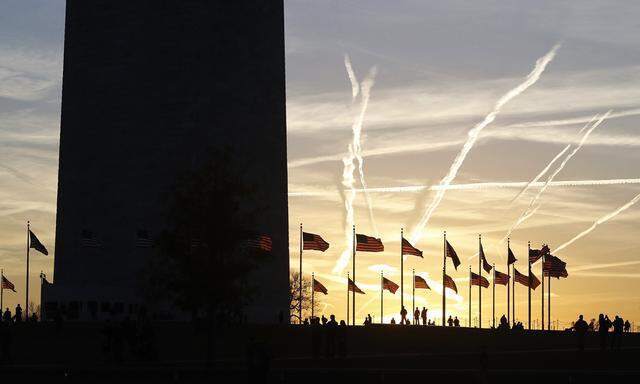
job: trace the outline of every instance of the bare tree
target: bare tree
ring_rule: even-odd
[[[290,272],[290,317],[300,323],[306,318],[311,318],[312,292],[312,282],[310,278],[303,276],[302,283],[302,313],[303,319],[299,319],[300,293],[300,276],[299,272]],[[313,301],[314,311],[314,315],[318,317],[321,303],[320,295],[316,294]]]

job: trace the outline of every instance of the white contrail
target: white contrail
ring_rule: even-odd
[[[356,195],[354,173],[355,168],[354,161],[355,157],[352,145],[348,144],[348,153],[343,159],[343,177],[342,184],[345,189],[343,196],[344,204],[346,213],[345,220],[345,226],[344,231],[345,233],[346,247],[341,254],[336,263],[332,271],[335,274],[341,273],[347,265],[353,251],[353,235],[354,215],[353,204]]]
[[[376,223],[375,223],[371,198],[367,190],[367,186],[364,175],[364,159],[362,153],[361,136],[364,119],[370,98],[370,91],[374,84],[377,71],[375,65],[370,71],[366,78],[361,83],[361,108],[360,113],[354,123],[353,128],[353,151],[358,163],[358,169],[360,178],[360,182],[362,187],[367,205],[371,224],[376,236],[379,235]]]
[[[572,144],[568,144],[564,149],[555,156],[539,174],[535,177],[512,199],[510,203],[512,203],[516,200],[530,188],[532,184],[538,181],[541,177],[547,173],[552,165],[565,153],[570,149],[571,145]],[[578,132],[580,133],[586,128],[593,122],[597,115],[591,118],[591,120]]]
[[[360,86],[355,74],[351,61],[349,54],[344,54],[344,62],[348,77],[350,81],[352,89],[352,101],[354,101],[359,93]]]
[[[541,177],[548,172],[551,166],[565,153],[571,148],[571,144],[569,144],[551,160],[543,170],[537,175],[512,199],[510,203],[512,203],[516,200],[530,188],[534,183],[538,182]]]
[[[443,189],[450,190],[477,190],[488,189],[521,188],[525,186],[529,183],[525,181],[521,182],[486,182],[462,184],[451,184],[447,186],[441,185],[428,186],[426,185],[404,186],[392,187],[380,187],[368,188],[367,192],[374,193],[413,193],[427,190],[436,191]],[[548,187],[570,187],[593,186],[604,186],[634,184],[640,184],[640,178],[631,178],[627,179],[612,179],[590,180],[555,181],[548,183]],[[307,192],[289,192],[287,196],[294,197],[333,196],[336,192],[322,191],[309,191]],[[535,182],[530,187],[540,187],[544,186],[545,182]],[[356,193],[364,192],[360,189],[355,189]]]
[[[345,232],[346,248],[342,253],[333,269],[333,273],[341,273],[346,266],[352,253],[353,234],[352,229],[355,222],[353,204],[356,196],[355,185],[354,172],[356,168],[353,162],[357,160],[360,181],[368,208],[370,222],[377,236],[378,232],[374,219],[371,198],[367,191],[367,186],[364,175],[364,159],[362,153],[361,137],[364,118],[368,107],[370,96],[370,92],[375,82],[375,78],[377,71],[375,66],[371,68],[368,74],[363,81],[359,83],[353,70],[349,56],[345,54],[345,66],[347,73],[352,85],[352,102],[357,97],[359,89],[361,96],[360,111],[352,126],[352,141],[349,145],[347,154],[343,158],[343,179],[342,183],[346,190],[344,197],[344,201],[346,213],[346,223]]]
[[[455,159],[448,173],[439,184],[448,185],[455,179],[459,170],[467,155],[474,145],[483,129],[492,122],[493,122],[504,106],[511,100],[523,92],[537,82],[546,67],[553,59],[560,45],[556,44],[547,54],[537,60],[534,69],[529,73],[524,81],[516,87],[509,91],[498,100],[493,109],[483,120],[469,131],[467,140],[462,149]],[[435,197],[429,206],[412,232],[411,239],[414,244],[422,237],[424,228],[430,219],[431,216],[442,200],[446,190],[443,189],[438,191]]]
[[[598,225],[602,224],[615,217],[632,206],[640,200],[640,193],[624,205],[609,213],[596,220],[591,226],[563,244],[553,250],[554,253],[558,253],[563,249],[572,244],[576,241],[585,236],[594,230]]]
[[[575,267],[571,267],[570,270],[572,272],[578,272],[596,269],[603,269],[617,267],[635,265],[640,264],[640,260],[633,261],[621,262],[614,263],[596,264],[582,265]]]
[[[609,115],[612,111],[610,110],[599,118],[584,134],[578,146],[571,151],[554,171],[553,173],[549,175],[545,183],[535,196],[531,200],[528,206],[518,219],[511,227],[502,239],[500,243],[503,243],[511,234],[516,228],[534,214],[540,206],[535,207],[535,205],[545,191],[553,180],[562,170],[571,159],[582,147],[593,130],[599,126]],[[582,132],[588,125],[589,123],[579,131]]]

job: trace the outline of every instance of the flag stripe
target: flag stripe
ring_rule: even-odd
[[[356,251],[369,252],[384,252],[384,247],[382,242],[380,239],[368,236],[361,234],[356,234]]]
[[[414,287],[417,289],[431,289],[425,280],[420,276],[414,276]]]
[[[329,244],[320,236],[315,234],[303,232],[303,250],[318,250],[324,252],[329,248]]]
[[[457,287],[453,279],[448,275],[444,275],[444,287],[447,288],[451,289],[455,292],[457,293]]]
[[[402,241],[402,255],[413,255],[419,257],[423,257],[423,252],[420,250],[412,246],[408,240],[406,240],[403,236]]]

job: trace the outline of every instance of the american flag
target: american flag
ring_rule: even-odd
[[[444,277],[444,287],[453,290],[456,294],[457,292],[457,287],[454,281],[450,276],[445,274]]]
[[[547,245],[542,245],[544,246],[540,249],[530,249],[529,252],[529,261],[532,265],[545,255],[549,254],[549,249]]]
[[[153,242],[150,238],[148,231],[144,230],[138,230],[137,233],[135,246],[139,248],[146,248],[153,247]]]
[[[368,236],[361,234],[356,234],[356,251],[369,252],[383,252],[384,248],[383,244],[380,239]]]
[[[395,294],[395,293],[399,287],[397,284],[390,280],[384,277],[382,279],[382,284],[383,290],[387,290],[393,294]]]
[[[95,239],[93,232],[88,230],[83,230],[81,234],[81,238],[80,243],[81,247],[95,248],[99,248],[102,247],[102,243],[99,240]]]
[[[414,276],[414,287],[417,289],[430,289],[430,288],[425,279],[420,276],[416,276],[418,275]]]
[[[471,285],[480,286],[485,287],[483,288],[488,288],[490,284],[488,280],[484,277],[472,272],[471,271],[471,276],[470,281]]]
[[[45,255],[48,255],[48,251],[46,248],[40,241],[34,233],[30,230],[29,231],[29,247],[38,251]]]
[[[247,248],[251,248],[267,252],[272,252],[272,240],[270,236],[262,234],[258,234],[253,236],[245,241],[245,245]]]
[[[552,255],[547,255],[543,264],[543,276],[549,276],[558,278],[562,277],[564,278],[568,277],[568,273],[566,269],[566,263],[557,257]]]
[[[2,276],[2,289],[8,289],[13,291],[14,293],[15,291],[16,293],[14,284],[9,281],[6,277]]]
[[[516,262],[517,260],[514,254],[510,248],[509,246],[508,248],[508,265],[510,265]]]
[[[423,257],[423,252],[420,250],[412,246],[408,240],[406,240],[403,236],[402,241],[402,255],[413,255],[419,257]]]
[[[479,252],[482,262],[483,269],[488,273],[492,270],[492,265],[487,262],[483,248],[482,244],[480,242],[480,250]]]
[[[493,272],[495,273],[494,278],[494,283],[500,285],[507,285],[509,284],[510,276],[504,273],[503,273],[496,270]]]
[[[313,283],[313,291],[322,293],[326,295],[328,294],[328,290],[327,289],[324,285],[314,278]]]
[[[514,277],[515,281],[527,287],[531,286],[531,289],[535,290],[541,283],[539,279],[532,273],[531,274],[531,278],[529,281],[529,276],[522,274],[516,269],[514,267]],[[531,283],[528,282],[530,281]]]
[[[446,255],[451,258],[454,265],[454,267],[457,271],[457,268],[461,263],[458,256],[456,252],[447,239],[446,244]]]
[[[303,232],[303,250],[318,250],[324,252],[329,248],[329,244],[320,236],[316,234],[309,233]]]
[[[354,282],[349,278],[348,281],[348,291],[354,291],[357,293],[362,294],[366,294],[360,288],[356,286]]]

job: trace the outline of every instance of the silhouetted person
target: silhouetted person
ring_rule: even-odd
[[[590,322],[589,323],[588,327],[588,331],[592,332],[595,331],[595,319],[592,318]]]
[[[336,340],[338,324],[335,319],[335,315],[332,314],[326,326],[325,340],[325,352],[326,358],[333,358],[335,355],[336,344]]]
[[[630,332],[631,326],[631,324],[627,319],[624,324],[624,332]]]
[[[312,324],[311,322],[312,329],[311,333],[312,339],[312,350],[313,358],[316,359],[320,357],[321,350],[322,346],[322,328],[320,324],[320,319],[316,317],[312,319]]]
[[[451,316],[452,315],[450,315],[447,321],[448,325],[448,326],[452,327],[453,325],[453,320]]]
[[[574,323],[573,329],[575,330],[578,341],[578,348],[580,351],[584,350],[584,340],[588,327],[588,325],[585,320],[584,322],[583,315],[579,315],[579,319]]]
[[[458,318],[456,317],[458,316],[456,316],[453,322],[455,327],[459,327],[460,326],[460,322]]]
[[[406,317],[408,312],[404,306],[403,305],[400,312],[401,318],[400,322],[403,326],[405,323]]]
[[[624,326],[624,322],[622,318],[616,315],[614,321],[612,322],[613,330],[611,345],[611,349],[619,350],[621,347],[621,342],[623,331]]]
[[[610,326],[610,320],[602,314],[599,315],[598,326],[598,330],[600,338],[600,349],[602,350],[606,350],[607,338]]]
[[[416,325],[418,325],[419,324],[420,312],[419,308],[417,306],[414,311],[413,323]]]
[[[427,324],[427,310],[424,306],[420,314],[422,320],[422,324],[425,325]]]
[[[348,335],[348,328],[345,322],[341,321],[338,327],[337,332],[337,348],[338,356],[343,359],[347,357]]]
[[[305,318],[303,322],[304,325],[309,325],[309,321],[308,318]]]
[[[391,324],[396,324],[395,318],[392,317],[390,323]]]
[[[20,304],[19,303],[16,307],[15,312],[15,316],[14,316],[16,324],[22,322],[22,309],[20,306]]]
[[[5,322],[11,322],[12,320],[12,316],[11,312],[8,307],[7,307],[2,316],[2,320]]]
[[[326,325],[326,324],[328,320],[324,315],[324,313],[321,318],[322,325]]]

